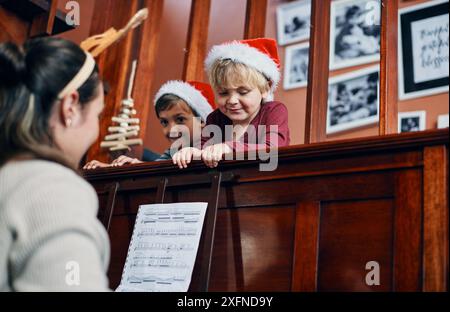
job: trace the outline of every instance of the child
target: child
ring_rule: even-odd
[[[186,82],[173,80],[164,84],[157,93],[154,101],[156,114],[162,126],[164,135],[172,143],[170,148],[165,151],[156,161],[169,160],[174,153],[178,151],[179,147],[192,146],[195,144],[194,133],[194,129],[199,129],[199,133],[204,125],[207,117],[214,107],[214,95],[211,86],[205,83],[193,81]],[[93,160],[85,165],[83,169],[94,169],[98,167],[121,166],[127,163],[143,163],[140,160],[123,155],[114,160],[110,165]]]
[[[273,101],[273,94],[280,80],[279,61],[276,43],[273,39],[261,38],[233,42],[214,46],[207,57],[205,63],[209,78],[215,93],[218,108],[207,117],[206,127],[202,132],[202,151],[192,147],[183,149],[174,155],[172,161],[181,168],[186,168],[193,158],[200,156],[209,167],[216,167],[223,155],[234,151],[237,152],[289,145],[288,113],[286,108],[282,103]],[[267,126],[259,143],[252,140],[251,130],[260,126]],[[213,140],[207,133],[211,124],[220,127],[221,135],[214,135]],[[277,130],[272,130],[270,126],[278,126]],[[231,127],[232,131],[226,129]]]

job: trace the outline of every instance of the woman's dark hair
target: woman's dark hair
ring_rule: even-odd
[[[67,162],[54,142],[49,125],[49,120],[54,107],[58,102],[58,95],[80,70],[86,60],[86,54],[78,45],[63,39],[46,37],[28,40],[22,47],[12,43],[0,43],[0,144],[1,148],[0,161],[0,166],[15,156],[23,154],[30,154],[34,157],[56,161],[66,165]],[[79,101],[82,108],[98,95],[98,87],[101,82],[97,66],[85,83],[77,90],[79,94]]]
[[[155,107],[155,111],[158,118],[159,118],[161,112],[172,108],[176,103],[180,101],[184,101],[185,102],[183,99],[178,96],[174,94],[168,93],[169,94],[165,94],[159,98],[156,102]],[[200,117],[196,111],[194,110],[188,105],[192,112],[195,117]]]

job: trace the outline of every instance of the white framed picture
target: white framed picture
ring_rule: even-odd
[[[445,114],[443,115],[439,115],[438,118],[437,125],[438,129],[448,128],[449,126],[449,114]]]
[[[284,77],[283,86],[285,90],[296,88],[304,87],[307,85],[308,75],[309,53],[309,42],[302,43],[293,45],[286,48],[285,56]]]
[[[357,65],[379,61],[380,57],[381,17],[381,2],[376,0],[335,0],[331,2],[330,21],[330,70],[338,69]]]
[[[326,132],[329,134],[375,123],[379,121],[379,66],[376,65],[342,75],[333,77],[329,79],[328,105],[327,112],[327,125]]]
[[[426,111],[413,111],[411,112],[402,112],[398,114],[398,133],[409,132],[422,131],[426,129]]]
[[[310,37],[311,17],[311,0],[300,0],[292,2],[282,4],[277,7],[277,22],[278,44],[281,45],[297,42],[308,39]]]
[[[436,94],[449,91],[449,0],[435,0],[412,6],[399,10],[398,51],[399,95],[399,99],[403,100]]]

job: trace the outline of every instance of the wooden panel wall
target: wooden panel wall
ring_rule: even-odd
[[[225,161],[216,169],[233,179],[225,179],[221,189],[211,272],[210,291],[396,291],[447,290],[448,242],[448,200],[447,196],[448,130],[436,131],[359,139],[333,143],[321,143],[300,147],[283,148],[279,154],[277,171],[261,172],[257,161]],[[110,230],[112,256],[109,274],[112,288],[118,285],[139,205],[156,202],[156,189],[162,176],[168,179],[165,202],[183,202],[208,201],[210,189],[209,177],[212,173],[200,161],[183,171],[176,170],[168,161],[86,173],[86,177],[100,194],[101,210],[105,209],[108,196],[102,193],[113,181],[120,184]],[[367,264],[375,260],[380,268],[380,285],[366,284]],[[196,290],[199,284],[198,274],[194,272],[190,290]]]

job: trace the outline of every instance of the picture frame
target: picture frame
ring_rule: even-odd
[[[398,113],[398,133],[421,131],[426,130],[426,111],[412,111],[410,112],[404,112]]]
[[[438,129],[448,128],[449,126],[449,114],[438,115],[437,126]]]
[[[336,0],[331,2],[330,19],[330,47],[329,66],[330,70],[334,70],[379,61],[380,57],[381,27],[381,1],[373,0]]]
[[[448,0],[435,0],[404,8],[399,11],[398,61],[398,73],[399,99],[403,100],[432,95],[449,91],[449,48],[448,50],[449,38],[448,28],[449,22],[449,4]]]
[[[326,134],[330,134],[376,123],[379,121],[379,93],[380,69],[379,65],[374,65],[360,70],[333,77],[329,79],[329,86],[327,110]]]
[[[302,43],[293,45],[287,47],[285,53],[285,61],[284,72],[283,89],[288,90],[307,86],[308,78],[309,51],[309,42]]]
[[[310,35],[311,19],[311,0],[298,0],[290,3],[282,4],[277,7],[277,29],[278,43],[280,46],[309,39]]]

